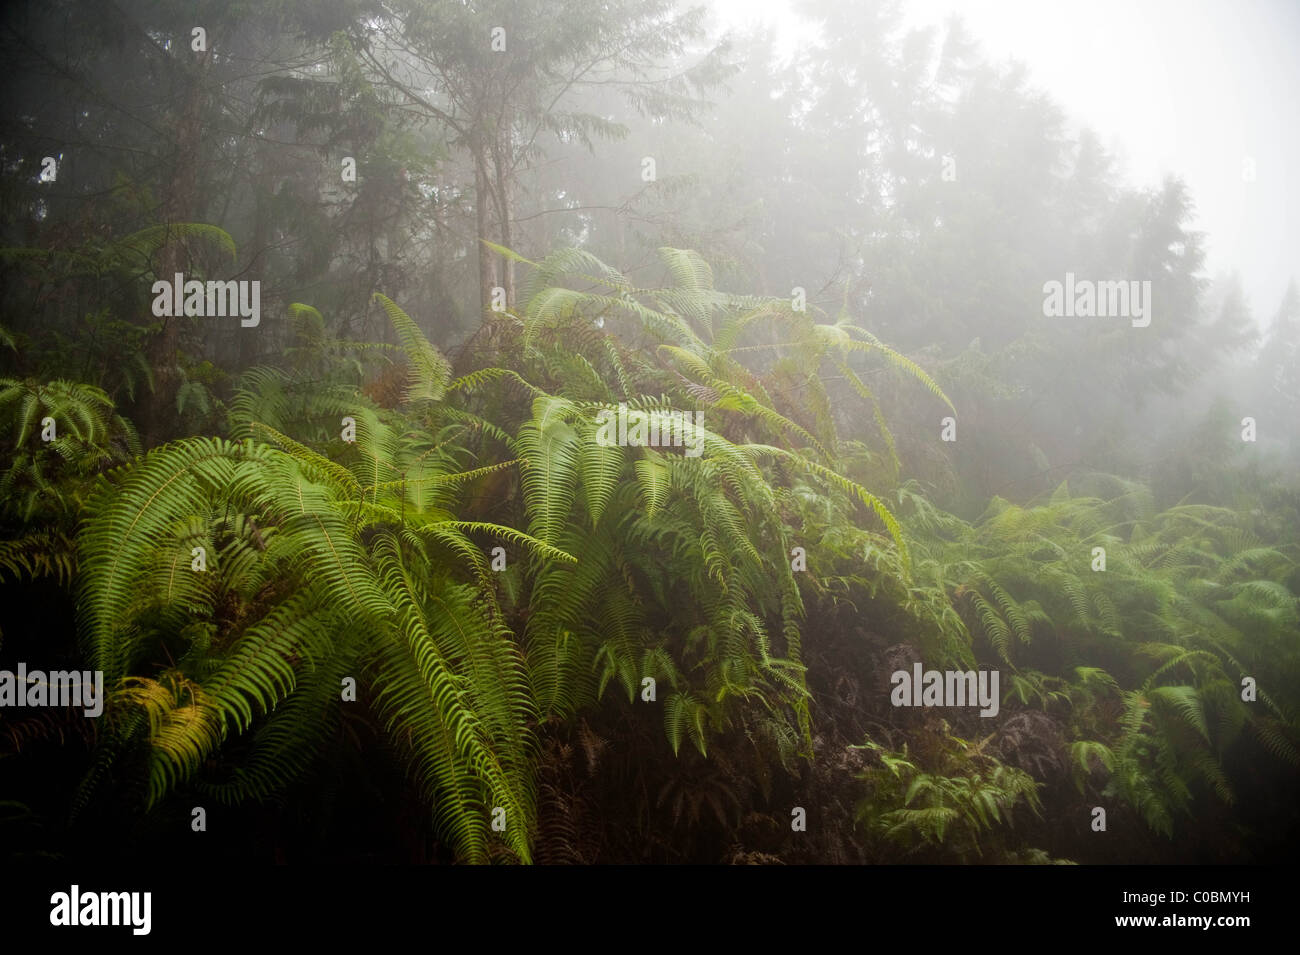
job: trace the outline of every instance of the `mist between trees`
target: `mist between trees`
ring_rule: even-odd
[[[660,0],[239,2],[53,0],[3,9],[0,205],[0,672],[95,673],[97,718],[55,693],[0,698],[0,843],[11,858],[208,859],[227,862],[1259,862],[1289,859],[1297,824],[1300,290],[1252,311],[1236,277],[1207,277],[1191,194],[1179,179],[1132,187],[1106,149],[1016,68],[991,63],[959,22],[915,33],[890,3],[813,0],[799,9],[823,28],[785,60],[773,34],[717,35],[705,12]]]

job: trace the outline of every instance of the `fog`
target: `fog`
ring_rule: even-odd
[[[960,17],[990,57],[1025,64],[1033,82],[1061,103],[1073,124],[1094,129],[1118,159],[1128,182],[1152,185],[1169,173],[1186,179],[1197,203],[1196,226],[1206,232],[1207,268],[1210,272],[1237,271],[1256,310],[1278,303],[1300,260],[1300,190],[1290,173],[1300,162],[1300,125],[1294,121],[1294,91],[1300,87],[1300,6],[1287,0],[1263,0],[1234,4],[1202,0],[1099,1],[1078,6],[1029,0],[905,0],[900,5],[905,23],[916,29],[942,29],[951,17]],[[798,14],[798,0],[715,0],[711,7],[718,30],[772,29],[778,35],[777,50],[786,58],[816,39],[816,21]],[[1253,159],[1255,179],[1243,174]]]

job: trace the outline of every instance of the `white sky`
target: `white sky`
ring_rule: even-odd
[[[1028,66],[1032,82],[1050,93],[1078,122],[1093,127],[1116,155],[1132,184],[1155,187],[1167,171],[1184,177],[1199,211],[1195,227],[1206,232],[1206,272],[1239,271],[1257,319],[1266,324],[1273,317],[1290,276],[1300,280],[1300,65],[1300,0],[904,0],[905,19],[912,25],[942,24],[953,11],[962,16],[974,37],[995,60],[1018,59]],[[723,26],[742,27],[759,21],[776,27],[791,48],[808,32],[783,0],[709,0]],[[1243,159],[1254,159],[1256,181],[1243,182]]]

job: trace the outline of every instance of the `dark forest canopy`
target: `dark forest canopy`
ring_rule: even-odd
[[[1015,68],[989,61],[959,22],[917,32],[890,2],[805,3],[826,29],[787,62],[763,32],[715,37],[704,12],[661,0],[48,1],[0,12],[0,484],[0,839],[13,857],[178,853],[199,808],[226,820],[216,857],[265,861],[818,862],[1262,862],[1290,858],[1300,802],[1300,425],[1300,290],[1253,316],[1236,277],[1207,278],[1191,193],[1180,179],[1135,188],[1105,149]],[[103,715],[88,719],[78,698],[28,705],[11,674],[102,673]]]

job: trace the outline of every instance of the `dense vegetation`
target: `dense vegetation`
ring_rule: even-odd
[[[1119,862],[1280,860],[1295,842],[1300,775],[1300,491],[1294,406],[1300,299],[1293,285],[1259,347],[1236,280],[1206,281],[1180,182],[1142,193],[1123,187],[1094,138],[1068,136],[1054,106],[981,58],[955,23],[942,38],[900,32],[889,4],[809,7],[843,22],[786,68],[763,37],[706,50],[700,18],[664,3],[383,3],[97,4],[63,0],[7,16],[4,52],[18,68],[3,107],[0,588],[0,666],[102,670],[108,699],[98,720],[74,708],[0,711],[0,840],[16,857],[192,853],[191,809],[205,807],[212,856],[271,861]],[[1151,325],[1044,322],[1041,286],[1074,267],[1152,278],[1161,308]],[[890,674],[914,666],[1000,672],[999,713],[892,706]],[[151,286],[174,275],[262,282],[262,321],[151,314]],[[678,446],[610,445],[598,430],[621,412],[666,430],[684,411],[700,417]],[[1259,421],[1259,441],[1240,440],[1246,415]],[[44,156],[61,157],[56,179],[39,176]],[[190,48],[194,24],[206,25],[207,51]]]

